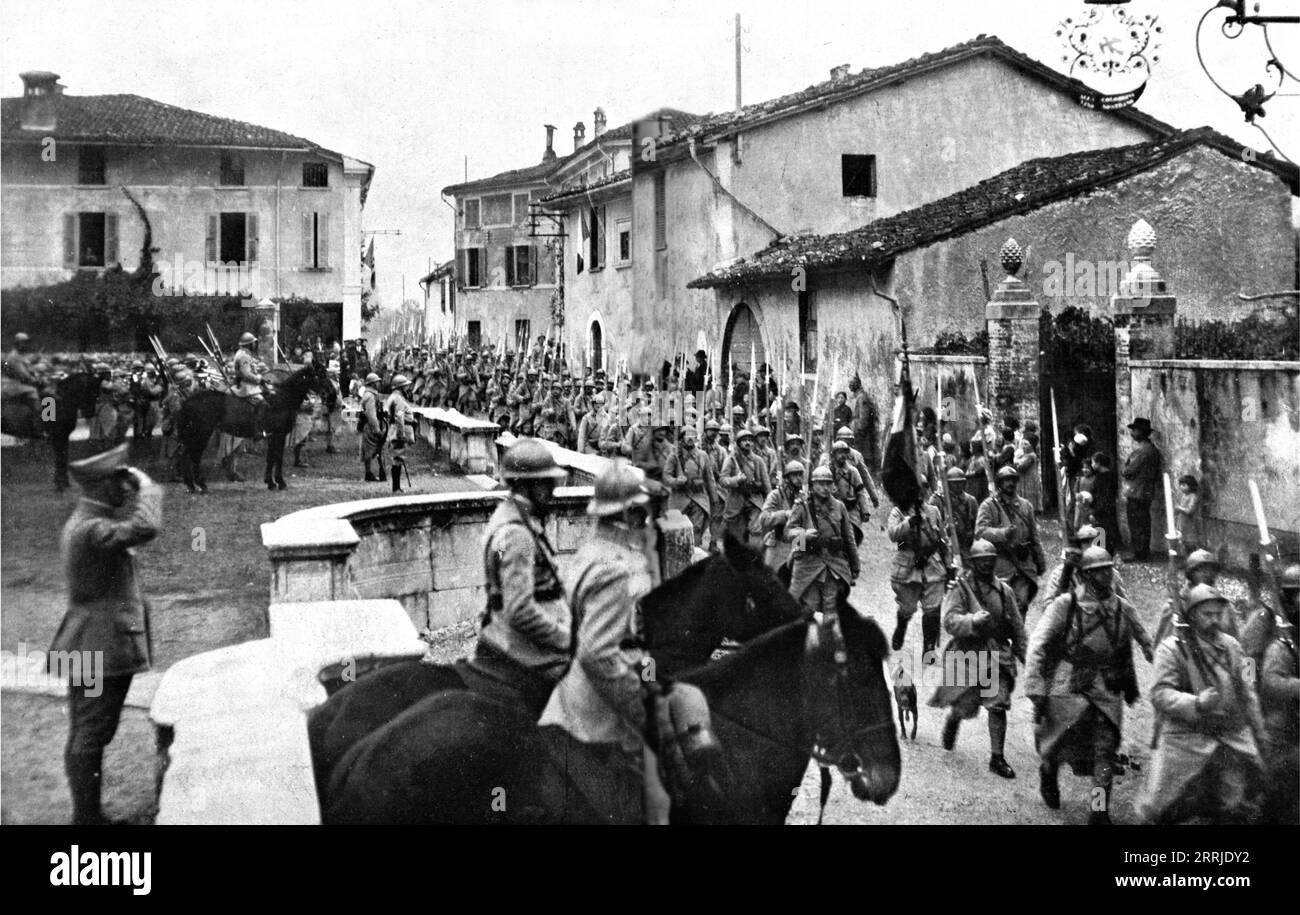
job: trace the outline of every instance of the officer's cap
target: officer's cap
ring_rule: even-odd
[[[70,463],[68,467],[70,476],[83,487],[106,479],[129,466],[127,461],[128,445],[124,443],[112,449],[83,460]]]

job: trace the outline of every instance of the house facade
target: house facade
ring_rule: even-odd
[[[138,268],[147,231],[154,251],[156,294],[241,294],[257,298],[302,299],[341,310],[344,338],[360,337],[362,290],[362,211],[375,168],[369,164],[280,131],[192,111],[133,95],[65,96],[55,73],[23,73],[24,96],[4,99],[0,121],[0,182],[3,186],[0,287],[47,285],[68,279],[79,271]]]

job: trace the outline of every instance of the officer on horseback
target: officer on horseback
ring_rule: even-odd
[[[574,645],[570,611],[557,570],[555,550],[546,535],[545,526],[554,489],[567,475],[539,440],[524,438],[512,445],[502,458],[502,476],[511,490],[490,517],[484,539],[485,586],[487,601],[474,658],[468,663],[472,674],[479,674],[515,693],[534,716],[539,715],[570,662]]]
[[[233,393],[241,397],[245,397],[255,404],[264,404],[263,386],[264,382],[262,374],[266,367],[252,351],[258,340],[251,332],[244,332],[239,339],[238,349],[232,360],[232,366],[235,388]]]
[[[30,339],[26,333],[20,332],[15,334],[12,349],[5,358],[3,369],[4,385],[4,397],[7,399],[11,397],[27,405],[34,417],[39,416],[39,392],[44,380],[37,374],[29,357]]]

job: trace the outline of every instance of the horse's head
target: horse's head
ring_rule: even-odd
[[[668,673],[706,663],[725,638],[742,643],[800,616],[798,605],[753,550],[728,537],[722,552],[694,564],[644,597],[641,604],[646,640],[659,668]]]
[[[883,805],[896,791],[901,775],[901,762],[884,662],[888,654],[885,637],[875,622],[862,616],[843,598],[837,617],[815,617],[808,622],[803,669],[805,710],[814,735],[814,757],[823,765],[840,769],[856,798]]]

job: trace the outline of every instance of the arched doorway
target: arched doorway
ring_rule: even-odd
[[[604,356],[603,329],[598,318],[593,318],[590,323],[587,350],[587,355],[592,371],[604,370]]]
[[[758,319],[749,306],[743,302],[736,305],[728,318],[723,339],[721,368],[723,384],[729,383],[732,366],[752,377],[755,371],[767,361]]]

